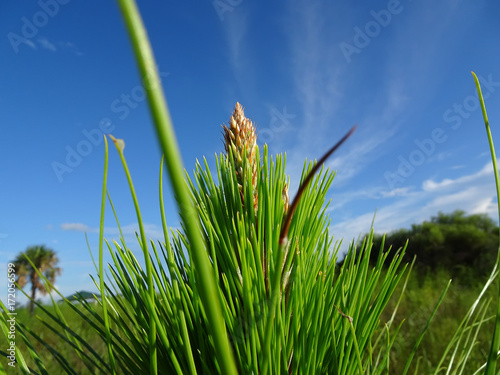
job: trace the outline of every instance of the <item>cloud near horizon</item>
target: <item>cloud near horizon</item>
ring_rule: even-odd
[[[90,232],[95,230],[86,225],[81,223],[62,223],[61,225],[61,229],[65,231],[75,231]]]
[[[60,226],[62,230],[67,231],[77,231],[91,233],[89,232],[96,233],[100,232],[98,228],[93,228],[85,224],[81,223],[62,223]],[[144,222],[143,227],[147,238],[155,240],[162,239],[164,236],[162,227],[155,224],[145,223]],[[136,238],[136,233],[139,233],[139,225],[136,223],[121,226],[121,230],[127,241]],[[113,237],[120,234],[120,231],[118,227],[105,227],[104,230],[105,235],[109,237]],[[176,227],[172,227],[169,229],[176,229]]]
[[[332,224],[332,233],[348,242],[357,238],[360,233],[368,233],[375,214],[374,231],[378,233],[388,233],[401,228],[407,228],[412,224],[417,224],[427,220],[441,212],[450,213],[454,211],[459,207],[469,215],[484,213],[493,216],[497,209],[495,183],[493,174],[492,163],[488,162],[476,172],[451,179],[447,178],[437,182],[430,179],[424,181],[420,189],[395,189],[398,191],[386,192],[382,187],[379,192],[374,189],[368,192],[364,191],[352,192],[348,194],[339,194],[337,206],[333,206],[330,213],[335,219],[335,213],[338,208],[364,198],[368,195],[370,198],[380,200],[379,208],[376,213],[372,210],[353,217],[349,217]],[[347,250],[345,241],[342,250]]]

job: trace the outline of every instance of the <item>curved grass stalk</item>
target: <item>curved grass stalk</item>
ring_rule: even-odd
[[[104,135],[105,153],[103,180],[103,187],[101,203],[101,211],[99,237],[99,272],[100,284],[101,298],[103,311],[104,327],[106,334],[106,340],[111,370],[114,375],[116,372],[116,367],[111,338],[109,319],[107,308],[107,301],[105,297],[104,276],[103,254],[104,230],[104,222],[106,198],[107,184],[108,160],[108,146],[107,137]]]
[[[351,136],[356,129],[356,126],[353,126],[347,134],[339,141],[327,152],[323,155],[321,159],[316,163],[307,176],[299,188],[297,193],[284,219],[280,235],[280,245],[282,245],[286,240],[290,226],[293,215],[301,198],[304,191],[318,170],[331,155]]]
[[[128,31],[141,76],[146,79],[145,89],[151,113],[166,162],[176,201],[180,209],[180,215],[185,227],[186,235],[192,249],[192,261],[197,273],[200,297],[207,315],[220,365],[221,372],[225,374],[236,374],[237,372],[233,354],[230,348],[216,284],[200,230],[198,217],[189,195],[188,188],[184,178],[184,169],[181,156],[176,139],[166,100],[162,88],[154,57],[145,28],[135,1],[131,0],[118,0],[119,5]],[[150,362],[157,361],[153,355]]]
[[[474,78],[475,84],[477,89],[485,125],[490,148],[496,185],[497,194],[497,198],[500,202],[500,183],[496,156],[492,137],[483,97],[479,81],[475,73],[471,72]],[[499,287],[498,294],[496,319],[487,365],[485,371],[485,375],[491,375],[495,374],[496,368],[496,360],[500,345],[500,289]],[[494,269],[492,272],[492,277],[500,267],[500,246]],[[498,207],[499,219],[500,217],[500,204]],[[497,276],[500,282],[500,272]]]
[[[147,283],[149,295],[148,305],[147,306],[151,314],[149,318],[149,337],[150,361],[150,373],[157,374],[157,354],[156,339],[157,331],[156,326],[155,291],[153,279],[151,260],[149,254],[148,248],[140,210],[137,198],[130,173],[123,152],[125,146],[123,140],[117,139],[110,135],[118,151],[126,174],[136,211],[141,239],[140,244],[144,254],[146,267]]]

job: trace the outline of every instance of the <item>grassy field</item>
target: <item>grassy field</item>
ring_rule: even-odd
[[[391,374],[401,374],[405,363],[418,337],[424,328],[430,315],[449,279],[448,273],[444,271],[422,274],[414,271],[411,276],[399,307],[394,327],[404,320],[391,353]],[[440,360],[456,330],[481,291],[483,284],[478,279],[475,284],[463,283],[456,278],[452,283],[443,302],[425,335],[413,361],[410,374],[431,374],[435,372]],[[491,333],[494,327],[494,304],[490,304],[485,315],[492,318],[484,324],[478,335],[479,344],[474,347],[468,364],[465,369],[465,374],[472,374],[482,365],[486,362],[491,342]],[[393,298],[389,303],[382,317],[384,321],[389,320],[397,299]],[[494,302],[496,292],[496,286],[492,285],[485,295],[485,299],[491,298]],[[449,361],[450,355],[448,355],[445,364]],[[397,290],[394,297],[400,295]],[[397,288],[401,289],[402,285]]]
[[[404,319],[403,323],[391,352],[390,362],[391,369],[390,374],[401,374],[407,359],[415,343],[448,281],[448,275],[443,271],[421,275],[414,271],[411,276],[399,307],[395,320],[395,328]],[[450,340],[461,321],[481,290],[482,285],[479,280],[475,285],[460,284],[460,280],[454,280],[443,303],[437,313],[418,350],[409,374],[420,374],[424,375],[434,373],[437,365]],[[27,308],[19,308],[17,318],[49,344],[54,344],[77,374],[86,374],[90,373],[81,360],[74,352],[71,347],[43,324],[46,313],[37,308],[34,316],[29,315]],[[91,327],[65,305],[61,305],[61,310],[75,332],[86,340],[95,351],[106,357],[106,348],[104,342]],[[465,373],[471,374],[476,370],[486,361],[493,327],[493,319],[481,329],[478,337],[480,342],[473,350],[470,363],[465,369]],[[384,322],[390,319],[397,300],[401,292],[402,283],[390,302],[381,319],[381,330]],[[39,343],[33,340],[35,348],[44,359],[51,356],[50,352]],[[51,374],[56,374],[62,371],[60,366],[55,360],[48,363],[47,371]],[[486,316],[494,316],[494,311],[491,305]],[[488,291],[488,296],[493,297],[494,287]],[[55,309],[51,306],[47,306],[48,310],[53,313]],[[20,343],[23,352],[28,351],[24,345]],[[36,368],[35,363],[29,363],[30,367]],[[5,347],[3,336],[0,345]],[[1,358],[3,364],[6,365],[6,358]]]
[[[29,330],[37,335],[48,344],[55,347],[67,361],[77,374],[85,374],[90,373],[82,361],[75,352],[71,346],[43,323],[45,321],[51,322],[46,313],[37,307],[33,316],[30,315],[27,307],[17,308],[17,321],[23,323]],[[105,342],[99,337],[94,329],[65,304],[60,304],[59,309],[76,334],[82,336],[96,352],[100,353],[102,357],[106,357],[106,349]],[[42,359],[52,358],[53,357],[50,351],[28,333],[31,342]],[[25,355],[29,366],[34,370],[38,370],[36,365],[29,355],[27,347],[20,337],[16,339],[16,343]],[[44,360],[49,374],[56,374],[63,373],[62,368],[55,359],[50,361]],[[15,369],[11,373],[12,368],[7,366],[7,358],[1,357],[2,363],[9,373],[18,374],[22,373],[17,364]],[[52,314],[56,314],[55,308],[51,305],[46,305],[45,308]],[[5,338],[1,337],[0,341],[1,349],[5,347]],[[85,309],[79,307],[80,310],[85,313]],[[96,310],[101,310],[97,305]]]

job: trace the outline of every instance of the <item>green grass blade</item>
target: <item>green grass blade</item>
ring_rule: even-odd
[[[159,192],[160,212],[162,220],[162,226],[164,234],[166,251],[167,253],[167,259],[170,276],[174,291],[175,301],[179,310],[179,317],[182,337],[187,351],[185,352],[188,362],[191,375],[196,375],[196,370],[186,323],[185,314],[182,308],[178,283],[178,281],[175,277],[175,269],[174,256],[171,245],[166,221],[163,197],[163,156],[162,156],[159,179]]]
[[[90,371],[95,372],[96,369],[109,373],[112,369],[110,367],[104,364],[105,366],[99,365],[92,357],[88,355],[77,345],[71,340],[70,340],[51,325],[45,321],[41,320],[41,322],[48,330],[53,332],[55,336],[58,337],[82,356],[88,360],[88,364],[86,363]],[[99,357],[97,353],[93,350],[91,346],[87,344],[85,347],[95,357]],[[75,338],[79,340],[79,342],[86,344],[84,339],[74,332]],[[94,368],[88,365],[89,363],[96,368]]]
[[[77,375],[78,375],[76,371],[74,371],[72,367],[67,360],[62,356],[60,352],[59,352],[50,345],[42,338],[37,334],[26,327],[23,328],[39,342],[48,350],[65,371],[66,374]]]
[[[141,247],[143,251],[146,267],[147,286],[149,294],[148,302],[153,304],[146,306],[151,313],[149,317],[149,329],[148,336],[149,340],[150,370],[150,374],[157,374],[157,344],[156,346],[157,333],[156,320],[154,315],[156,314],[155,303],[155,290],[152,273],[152,267],[150,258],[141,214],[137,198],[129,169],[124,156],[123,151],[125,146],[123,140],[117,139],[110,135],[118,151],[124,168],[134,204],[139,227]]]
[[[69,342],[73,342],[72,346],[76,348],[76,352],[80,355],[82,349],[81,345],[84,347],[99,361],[110,371],[110,369],[107,364],[92,348],[87,342],[70,327],[64,319],[51,313],[44,305],[37,301],[34,302],[36,306],[45,313],[52,322],[57,324],[64,332],[66,336],[66,340]],[[105,337],[104,332],[93,322],[87,317],[72,303],[63,297],[63,301],[70,307],[88,324],[98,332],[101,337]],[[29,297],[22,289],[21,291],[28,299]],[[47,325],[47,322],[43,321],[43,324]],[[57,315],[61,315],[59,310]],[[115,352],[117,349],[115,346],[114,348]],[[97,317],[95,313],[93,317]],[[73,340],[69,339],[69,335]],[[61,294],[56,291],[59,295]]]
[[[99,234],[99,267],[100,289],[103,311],[104,327],[106,334],[106,340],[111,370],[111,374],[116,374],[116,368],[111,339],[111,335],[106,300],[105,296],[104,279],[103,249],[104,243],[104,222],[106,198],[107,184],[108,162],[108,146],[107,137],[104,135],[105,153],[104,161],[103,182],[101,205],[100,225]]]
[[[60,324],[65,330],[66,337],[76,345],[80,350],[80,351],[76,351],[76,353],[80,359],[87,363],[85,359],[80,354],[81,350],[81,344],[75,336],[67,333],[69,326],[64,316],[59,307],[59,304],[54,300],[54,296],[50,292],[49,294],[50,298],[55,311],[56,311],[57,317],[58,318],[52,317],[52,320],[57,321],[58,319],[61,323]],[[40,270],[35,267],[35,265],[30,258],[26,256],[26,258],[38,275],[38,276],[45,286],[45,290],[52,290],[62,297],[63,297],[53,286],[52,284]],[[43,309],[47,312],[47,310],[43,308],[41,304],[35,301],[33,301],[36,305]],[[20,289],[23,294],[31,300],[31,297],[26,294],[22,289]],[[55,349],[51,348],[50,350],[52,351]]]
[[[403,374],[404,375],[408,372],[412,361],[415,354],[424,336],[439,308],[444,299],[445,296],[448,290],[452,280],[449,281],[442,293],[431,315],[427,321],[413,348],[411,353],[407,361]]]
[[[490,148],[495,178],[497,194],[497,200],[500,201],[500,183],[496,156],[492,137],[483,97],[479,81],[475,73],[472,72],[478,93],[487,134]],[[498,289],[497,308],[495,326],[486,368],[485,371],[485,375],[494,375],[496,370],[496,360],[500,345],[500,288]],[[495,266],[493,273],[500,268],[500,246]],[[500,204],[498,207],[499,217],[500,219]],[[498,279],[500,282],[500,272],[498,275]]]
[[[206,312],[222,373],[230,375],[237,373],[233,355],[230,348],[216,285],[211,267],[200,231],[196,212],[190,199],[187,185],[184,179],[184,169],[163,90],[153,54],[144,25],[135,1],[131,0],[118,0],[119,5],[131,40],[141,76],[147,80],[145,88],[151,112],[163,153],[165,157],[175,197],[180,209],[180,213],[192,251],[191,256],[198,278],[199,294]]]
[[[42,374],[46,375],[48,374],[44,364],[37,352],[22,330],[20,330],[19,334],[27,346],[29,352],[32,358],[40,370]],[[1,317],[0,322],[1,328],[6,339],[6,343],[10,343],[9,334],[10,332],[7,321],[7,314],[8,308],[4,305],[2,301],[0,300]],[[23,372],[27,373],[31,372],[20,350],[18,345],[15,345],[16,362],[20,367]],[[2,352],[0,353],[6,357],[10,354]],[[16,326],[19,326],[19,323],[16,319]]]

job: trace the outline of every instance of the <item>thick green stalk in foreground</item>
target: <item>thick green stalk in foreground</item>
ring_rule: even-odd
[[[130,37],[141,76],[144,80],[144,86],[156,130],[165,158],[175,197],[180,209],[180,215],[186,229],[186,234],[192,249],[192,262],[197,272],[200,294],[214,341],[222,374],[236,374],[237,370],[226,333],[226,329],[216,285],[211,267],[200,231],[198,216],[190,199],[188,187],[184,179],[184,168],[174,132],[169,112],[149,40],[135,1],[131,0],[118,0],[119,5]]]
[[[497,354],[500,347],[500,287],[497,303],[497,312],[495,326],[486,368],[484,375],[495,375]],[[484,103],[484,101],[480,85],[477,77],[475,73],[471,72],[473,75],[478,93],[487,133],[491,154],[496,183],[497,197],[500,197],[500,186],[497,163],[493,142],[488,119]],[[493,273],[500,268],[500,247],[499,250]],[[500,204],[499,207],[499,219],[500,217]],[[500,282],[500,274],[499,272],[498,277]]]

